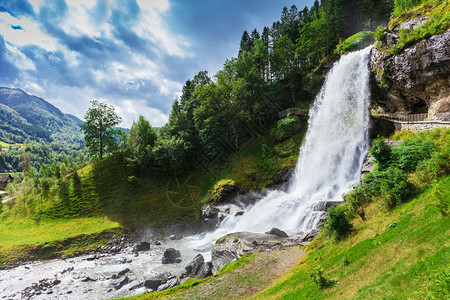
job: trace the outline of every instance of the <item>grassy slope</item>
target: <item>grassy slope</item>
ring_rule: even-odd
[[[336,242],[319,236],[308,248],[307,255],[294,270],[276,282],[272,287],[257,295],[253,298],[314,299],[333,299],[337,298],[360,299],[443,299],[450,294],[450,218],[441,214],[438,209],[433,191],[438,185],[443,192],[442,197],[450,198],[450,175],[411,201],[389,212],[374,203],[370,205],[366,211],[367,221],[355,220],[353,233],[346,241]],[[321,289],[309,278],[308,272],[318,266],[322,266],[326,278],[339,280],[339,284],[333,287]]]

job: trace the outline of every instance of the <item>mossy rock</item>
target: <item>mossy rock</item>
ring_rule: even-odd
[[[211,193],[210,202],[217,203],[223,202],[229,195],[239,190],[237,186],[235,181],[230,179],[225,179],[221,180],[215,184]]]

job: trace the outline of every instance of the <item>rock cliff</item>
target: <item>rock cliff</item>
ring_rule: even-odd
[[[438,35],[433,36],[405,49],[396,55],[390,53],[389,48],[395,45],[398,39],[399,30],[409,30],[421,25],[426,20],[420,19],[415,19],[394,28],[387,30],[385,42],[379,42],[373,49],[371,55],[371,66],[374,76],[374,81],[372,95],[374,105],[381,107],[385,112],[406,113],[438,113],[450,111],[450,30]]]

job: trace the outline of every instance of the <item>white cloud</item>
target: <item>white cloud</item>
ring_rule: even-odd
[[[13,63],[18,69],[23,70],[36,70],[35,65],[33,61],[32,61],[28,58],[19,50],[15,47],[8,43],[6,43],[6,49],[9,51],[5,53],[5,54],[9,61]]]
[[[144,0],[138,0],[137,2],[142,10],[140,19],[135,29],[136,34],[140,37],[146,39],[150,39],[155,45],[159,45],[162,49],[163,53],[183,58],[193,56],[193,53],[189,51],[190,43],[185,37],[173,33],[168,30],[169,26],[163,19],[164,14],[169,10],[170,6],[167,0],[148,1]]]
[[[56,39],[43,32],[40,28],[40,24],[34,20],[27,17],[16,18],[6,13],[0,12],[0,31],[6,41],[13,45],[17,46],[34,45],[38,46],[48,51],[56,51],[58,48],[58,43]],[[20,26],[23,30],[16,30],[11,27],[11,25],[16,26]]]

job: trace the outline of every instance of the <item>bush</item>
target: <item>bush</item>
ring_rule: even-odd
[[[390,163],[392,154],[392,150],[390,146],[386,143],[383,137],[379,137],[373,141],[369,151],[371,154],[375,159],[380,170],[386,168]]]
[[[425,160],[430,158],[432,153],[435,148],[434,143],[419,137],[409,139],[402,142],[396,147],[392,149],[392,158],[393,162],[396,166],[404,171],[408,172],[415,171],[420,163]]]
[[[375,35],[376,42],[377,41],[385,41],[386,39],[387,32],[386,31],[387,28],[381,25],[379,25],[376,30]]]
[[[321,266],[318,266],[309,272],[309,276],[319,287],[320,288],[324,288],[332,286],[337,284],[338,282],[339,284],[338,280],[335,279],[329,280],[323,275],[324,270],[323,269]]]
[[[338,240],[347,235],[350,231],[352,227],[346,216],[345,212],[345,208],[343,205],[335,206],[330,207],[327,211],[328,217],[326,222],[324,226],[326,236],[333,236]]]

